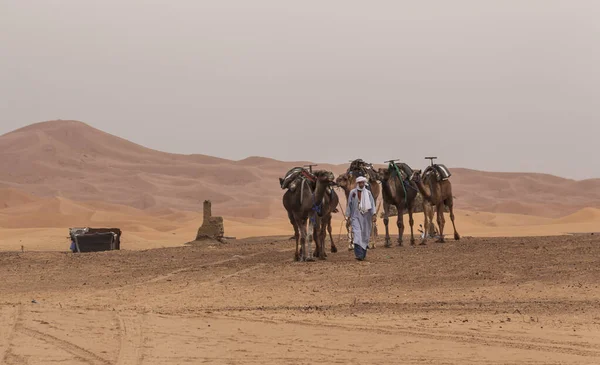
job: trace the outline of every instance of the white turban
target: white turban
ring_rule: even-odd
[[[361,213],[364,214],[372,209],[370,193],[368,189],[359,187],[357,187],[358,190],[362,192],[361,198],[358,206]],[[366,185],[368,180],[368,179],[362,176],[361,176],[356,179],[357,184],[363,181]]]

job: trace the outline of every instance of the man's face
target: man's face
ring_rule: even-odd
[[[358,184],[359,188],[363,189],[365,186],[365,182],[359,182]]]

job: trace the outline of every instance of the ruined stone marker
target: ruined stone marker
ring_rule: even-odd
[[[212,215],[211,200],[205,200],[203,207],[203,224],[198,230],[196,238],[196,241],[211,240],[216,240],[220,242],[224,242],[224,226],[222,217],[213,217]]]

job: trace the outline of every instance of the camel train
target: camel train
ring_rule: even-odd
[[[456,229],[453,207],[452,187],[449,178],[452,173],[443,165],[434,163],[435,157],[427,157],[432,163],[424,170],[413,170],[408,165],[397,160],[386,161],[388,167],[376,169],[372,165],[360,159],[352,161],[347,171],[336,178],[332,172],[323,170],[312,171],[313,165],[292,168],[284,177],[279,179],[281,188],[286,190],[283,196],[283,204],[293,229],[296,246],[294,257],[295,261],[314,261],[315,258],[326,259],[325,241],[328,231],[331,242],[331,253],[338,252],[333,239],[331,224],[332,214],[344,209],[335,190],[336,187],[343,190],[347,200],[350,192],[356,185],[356,179],[360,176],[365,177],[379,211],[379,206],[383,205],[383,221],[385,228],[385,247],[392,247],[389,229],[389,218],[392,214],[393,206],[397,212],[398,246],[403,246],[404,230],[404,214],[408,213],[410,230],[410,244],[415,245],[413,213],[417,207],[424,212],[424,231],[421,237],[420,245],[426,245],[427,239],[435,228],[433,217],[436,212],[439,236],[436,242],[444,243],[444,228],[445,224],[444,211],[448,210],[454,231],[454,239],[459,240],[460,236]],[[346,218],[346,228],[348,233],[349,249],[353,249],[351,224]],[[373,236],[377,236],[377,213],[373,218]],[[369,248],[375,249],[375,239],[371,239]],[[314,240],[316,250],[311,249]],[[420,195],[423,199],[416,199]],[[382,196],[381,203],[377,203]]]

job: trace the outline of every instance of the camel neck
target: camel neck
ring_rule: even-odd
[[[315,201],[319,202],[323,199],[327,185],[327,184],[317,181],[315,191]]]
[[[394,179],[395,178],[391,177],[386,180],[382,180],[381,188],[383,193],[386,195],[384,196],[393,197],[394,195],[394,191],[393,193],[392,184],[394,183]]]
[[[401,178],[396,175],[392,175],[385,183],[383,189],[387,189],[387,194],[395,199],[397,197],[403,199],[405,198],[405,188],[406,187],[402,186],[403,182]]]
[[[419,179],[416,183],[419,190],[419,191],[423,197],[425,199],[429,201],[432,199],[432,195],[430,191],[428,191],[428,188],[424,185],[423,180],[424,179]]]

